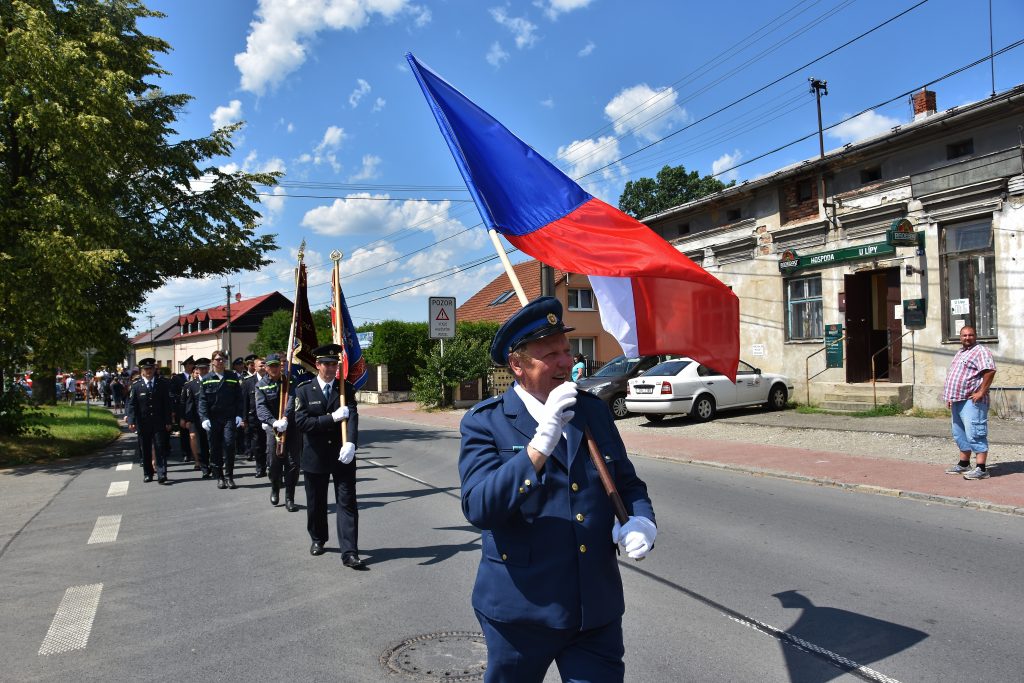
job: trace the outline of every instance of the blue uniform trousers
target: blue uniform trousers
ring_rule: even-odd
[[[236,434],[235,417],[223,418],[211,417],[211,428],[209,436],[211,467],[215,477],[233,476],[235,457]]]

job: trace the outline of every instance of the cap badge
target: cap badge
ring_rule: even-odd
[[[547,320],[550,325],[553,325],[557,324],[557,318],[555,314],[553,313],[548,313],[547,316]]]

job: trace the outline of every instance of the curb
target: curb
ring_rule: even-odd
[[[643,457],[743,473],[753,476],[768,477],[821,486],[825,486],[858,493],[896,497],[1002,514],[1024,516],[1024,508],[978,500],[896,489],[866,484],[853,484],[825,478],[803,475],[781,471],[765,470],[724,463],[662,456],[631,452],[630,457]]]

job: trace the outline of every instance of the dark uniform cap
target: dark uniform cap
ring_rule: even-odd
[[[245,363],[244,359],[241,357],[236,357],[232,362],[232,366],[241,364],[244,365]]]
[[[247,356],[244,359],[246,363],[257,360],[260,357],[256,354],[251,354]]]
[[[141,370],[141,368],[155,367],[156,363],[154,358],[144,358],[138,361],[138,366]]]
[[[312,352],[316,357],[316,362],[338,362],[343,348],[341,345],[335,344],[330,344],[315,348]]]
[[[571,331],[575,328],[565,326],[562,321],[562,305],[558,299],[551,297],[541,297],[532,301],[514,314],[499,328],[490,348],[490,357],[499,366],[508,365],[508,353],[525,344],[552,335]]]
[[[189,363],[195,364],[195,360],[191,354],[190,356],[183,360],[181,362],[182,365],[191,364]]]
[[[211,359],[206,357],[202,357],[194,360],[194,364],[199,367],[209,367],[211,363]]]
[[[274,365],[280,365],[282,361],[280,354],[273,353],[266,355],[265,361],[265,365],[269,366]]]

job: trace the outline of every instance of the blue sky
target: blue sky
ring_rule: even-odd
[[[876,106],[989,54],[989,0],[932,0],[811,66],[799,68],[916,4],[919,0],[804,0],[711,2],[634,0],[529,0],[505,3],[463,0],[150,0],[148,6],[168,16],[142,23],[142,31],[166,39],[174,50],[159,61],[171,74],[159,83],[167,91],[188,93],[195,98],[177,121],[181,136],[203,137],[215,126],[244,121],[233,156],[213,161],[221,167],[284,171],[283,185],[265,191],[261,232],[275,233],[280,248],[263,271],[238,273],[227,279],[245,298],[278,290],[291,298],[296,250],[305,238],[314,309],[328,302],[329,251],[341,249],[343,285],[355,324],[386,319],[426,320],[428,295],[455,296],[460,304],[501,271],[497,261],[460,269],[494,253],[456,167],[403,56],[410,51],[595,195],[615,205],[626,181],[655,174],[666,163],[741,181],[818,154],[816,137],[761,159],[754,158],[816,130],[816,111],[806,80],[813,76],[829,83],[822,105],[825,126],[871,109],[825,134],[826,150],[868,137],[913,118],[907,98]],[[136,330],[147,328],[147,312],[162,322],[178,311],[221,304],[225,279],[171,281],[150,295]],[[990,96],[993,87],[987,62],[936,84],[939,110]],[[1024,38],[1024,4],[1019,0],[991,0],[995,50]],[[996,92],[1019,85],[1024,74],[1023,46],[995,59]],[[715,112],[793,71],[792,75],[720,112]]]

